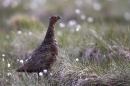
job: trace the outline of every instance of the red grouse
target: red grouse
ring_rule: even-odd
[[[55,15],[51,17],[50,18],[48,29],[44,39],[41,45],[37,47],[34,51],[31,56],[32,57],[28,59],[27,62],[26,62],[15,71],[20,72],[27,72],[31,73],[33,72],[37,72],[39,76],[39,72],[43,72],[44,69],[49,70],[51,69],[51,67],[56,60],[56,59],[58,55],[58,44],[55,38],[55,31],[54,27],[56,22],[60,19],[62,18],[56,15]]]

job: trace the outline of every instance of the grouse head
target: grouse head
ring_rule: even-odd
[[[54,24],[60,19],[62,18],[56,15],[52,15],[54,16],[50,17],[50,22]]]

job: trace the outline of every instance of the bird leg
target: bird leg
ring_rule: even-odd
[[[39,72],[37,72],[37,78],[39,84],[41,79],[39,73]]]

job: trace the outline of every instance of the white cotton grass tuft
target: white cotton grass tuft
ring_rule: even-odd
[[[18,34],[22,34],[22,31],[19,30],[17,33]]]
[[[124,18],[125,20],[130,21],[130,12],[126,12],[125,14],[124,12]]]
[[[16,60],[19,62],[19,59]]]
[[[73,26],[77,24],[78,23],[74,20],[70,20],[68,23],[68,26]]]
[[[93,8],[97,11],[101,10],[101,5],[98,3],[94,3],[93,6]]]
[[[79,59],[78,58],[75,59],[78,63]]]
[[[62,28],[66,27],[65,26],[65,24],[63,23],[59,23],[59,26]]]
[[[43,73],[41,72],[39,72],[39,76],[43,76]]]
[[[104,58],[106,58],[106,55],[103,55]]]
[[[75,9],[75,13],[78,14],[80,13],[80,9]]]
[[[78,32],[80,29],[81,28],[76,28],[76,32]]]
[[[47,69],[44,69],[43,72],[46,73],[48,72]]]
[[[6,57],[5,56],[5,54],[2,54],[2,57]],[[3,63],[5,60],[6,59],[2,58]]]
[[[92,17],[88,17],[87,21],[90,23],[92,23],[94,21]]]
[[[8,7],[10,5],[11,1],[12,0],[4,0],[2,4],[4,8],[5,7]]]
[[[23,60],[20,60],[20,63],[23,63]]]
[[[65,55],[62,55],[62,57],[65,57]]]
[[[2,54],[2,57],[5,57],[5,54]]]
[[[9,72],[8,71],[7,76],[11,76],[11,73]]]
[[[32,35],[32,32],[30,31],[29,30],[28,35]]]
[[[3,63],[5,60],[3,57],[2,59]]]
[[[12,66],[8,63],[7,66],[8,67]]]
[[[51,76],[54,74],[50,73],[50,77]]]
[[[86,16],[84,15],[82,15],[80,16],[81,20],[85,20],[86,18]]]
[[[76,28],[76,32],[77,32],[81,29],[81,25],[77,25]]]

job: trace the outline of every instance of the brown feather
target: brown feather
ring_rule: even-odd
[[[55,33],[54,29],[55,23],[61,18],[58,16],[52,16],[50,19],[50,20],[47,32],[45,37],[41,45],[36,48],[32,54],[30,59],[26,60],[28,61],[26,62],[15,71],[20,72],[27,72],[31,73],[34,72],[38,72],[38,73],[43,71],[45,69],[50,70],[52,65],[53,65],[57,58],[58,54],[58,44],[55,38]]]

